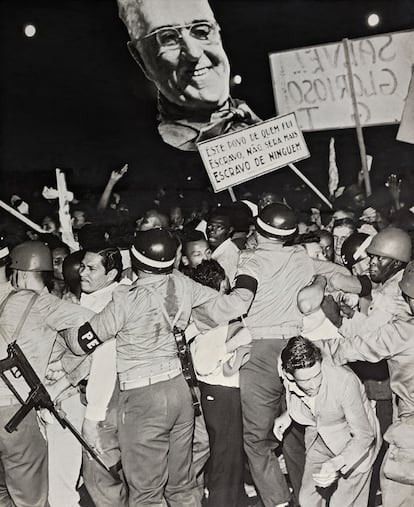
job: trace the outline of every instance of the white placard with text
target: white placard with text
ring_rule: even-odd
[[[199,143],[197,146],[215,193],[221,191],[298,161],[309,157],[310,155],[301,131],[298,126],[294,112],[253,125],[253,126]]]
[[[323,45],[313,46],[272,53],[269,56],[277,114],[295,112],[300,128],[305,131],[309,131],[355,127],[343,41]],[[400,123],[411,75],[411,70],[414,63],[414,31],[403,31],[350,40],[349,44],[350,60],[361,125],[369,126]]]

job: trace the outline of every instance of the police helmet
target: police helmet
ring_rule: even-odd
[[[178,241],[170,231],[162,228],[157,228],[144,231],[140,231],[136,233],[131,250],[131,261],[134,268],[149,273],[167,273],[172,271],[178,245]]]
[[[370,244],[366,250],[368,254],[381,257],[385,257],[400,261],[405,263],[411,261],[412,247],[411,240],[408,233],[401,229],[393,227],[388,227],[374,236]]]
[[[363,258],[367,256],[366,250],[370,243],[373,237],[367,234],[358,232],[354,232],[347,238],[346,238],[341,248],[341,258],[344,266],[350,269],[358,262]]]
[[[53,271],[52,255],[50,250],[42,241],[27,241],[15,246],[11,253],[11,261],[10,268],[23,271],[41,272],[48,271]]]
[[[256,229],[261,235],[270,239],[279,239],[283,238],[287,239],[295,233],[297,229],[297,219],[295,213],[288,205],[281,203],[273,203],[268,205],[261,210],[256,218]]]

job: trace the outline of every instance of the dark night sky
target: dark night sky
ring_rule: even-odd
[[[156,133],[155,94],[126,49],[127,33],[118,17],[115,0],[1,0],[1,106],[0,197],[7,198],[12,191],[28,192],[54,182],[54,167],[68,169],[68,184],[73,188],[86,186],[101,189],[110,171],[128,161],[130,169],[120,188],[147,189],[163,182],[172,187],[197,188],[206,186],[207,181],[198,157],[178,152],[163,145]],[[240,74],[244,80],[232,94],[245,100],[264,119],[275,115],[268,58],[268,52],[375,34],[414,28],[414,0],[210,0],[222,29],[223,41],[231,62],[233,74]],[[335,135],[338,163],[343,184],[352,182],[359,167],[358,150],[354,130],[304,134],[313,157],[297,165],[326,192],[329,136]],[[368,153],[374,154],[373,179],[380,181],[390,171],[407,171],[412,165],[414,146],[395,141],[397,126],[364,128]],[[261,187],[271,182],[277,185],[287,176],[287,168],[273,175],[260,178]],[[382,16],[383,23],[374,29],[366,27],[365,17],[373,10]],[[23,25],[33,23],[38,30],[31,40],[23,35]],[[190,184],[185,178],[192,175]]]

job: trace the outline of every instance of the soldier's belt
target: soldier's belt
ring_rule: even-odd
[[[178,368],[173,370],[149,377],[138,378],[124,381],[120,381],[120,390],[123,391],[147,386],[174,378],[181,374],[181,370],[182,369]]]

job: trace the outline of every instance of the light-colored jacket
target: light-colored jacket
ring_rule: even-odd
[[[306,427],[305,436],[305,446],[308,451],[319,435],[333,454],[342,457],[344,465],[341,470],[343,474],[354,472],[360,473],[368,471],[372,466],[381,445],[381,438],[379,424],[373,409],[366,395],[364,387],[357,377],[348,367],[334,366],[322,360],[322,383],[318,394],[315,399],[315,410],[313,414],[296,390],[289,387],[290,382],[285,382],[288,411],[291,418]]]

